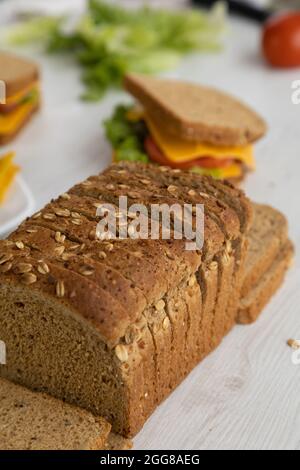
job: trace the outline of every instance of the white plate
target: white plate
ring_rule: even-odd
[[[31,192],[26,184],[19,174],[16,178],[14,183],[10,189],[3,206],[0,206],[0,238],[6,235],[19,225],[25,218],[34,212],[34,200]]]

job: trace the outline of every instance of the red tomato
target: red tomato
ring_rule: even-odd
[[[168,166],[172,168],[183,169],[187,170],[196,167],[207,168],[209,169],[224,168],[232,164],[233,160],[229,158],[225,160],[218,160],[212,157],[202,157],[189,162],[181,163],[174,163],[167,159],[167,158],[160,149],[155,142],[152,137],[148,136],[145,141],[144,145],[146,151],[150,158],[150,159],[163,166]]]
[[[230,158],[221,160],[220,159],[216,159],[208,156],[209,157],[202,157],[190,163],[192,167],[199,166],[203,168],[211,169],[226,168],[231,165],[234,161],[234,160]]]
[[[17,108],[18,105],[16,104],[7,105],[5,104],[0,104],[0,113],[3,114],[7,114],[13,111]]]
[[[286,68],[300,66],[300,13],[295,12],[277,16],[267,21],[263,31],[262,42],[262,46],[265,58],[272,66]]]

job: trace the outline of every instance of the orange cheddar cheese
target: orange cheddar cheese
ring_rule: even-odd
[[[13,162],[13,159],[15,155],[14,153],[10,153],[0,158],[0,204],[3,203],[8,190],[13,182],[16,174],[18,173],[19,169]]]
[[[36,103],[30,102],[25,102],[17,107],[16,109],[11,112],[7,114],[0,114],[0,135],[8,136],[14,134],[22,125],[30,115],[32,111],[36,105]]]
[[[161,128],[156,125],[146,112],[144,114],[144,118],[151,134],[165,155],[171,162],[180,164],[181,163],[191,162],[197,158],[206,157],[211,157],[217,160],[226,160],[230,158],[241,162],[251,169],[255,169],[255,161],[252,146],[240,147],[219,147],[195,142],[185,141],[178,137],[172,136],[167,133]],[[231,166],[233,167],[226,168],[226,172],[235,173],[237,172],[236,164]]]

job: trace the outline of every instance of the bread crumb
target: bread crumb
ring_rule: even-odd
[[[300,349],[300,341],[298,340],[293,339],[289,339],[287,342],[288,346],[295,350],[296,350]]]

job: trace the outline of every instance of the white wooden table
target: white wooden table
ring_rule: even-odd
[[[233,19],[225,53],[218,55],[197,55],[187,58],[171,76],[216,86],[233,93],[251,104],[264,115],[270,126],[269,134],[257,147],[258,170],[246,181],[245,190],[256,201],[270,203],[286,213],[290,221],[292,237],[298,249],[295,265],[281,291],[273,300],[257,323],[248,327],[236,327],[215,353],[206,359],[155,413],[135,440],[135,448],[158,449],[300,449],[300,366],[293,365],[291,359],[292,350],[285,345],[288,338],[300,338],[300,226],[299,218],[300,158],[300,107],[291,103],[291,82],[300,78],[300,69],[288,72],[274,71],[266,67],[259,55],[259,29],[255,24]],[[26,50],[25,54],[32,55],[40,62],[43,72],[43,109],[12,146],[17,152],[17,159],[23,170],[23,175],[34,193],[37,209],[75,183],[90,175],[101,171],[110,161],[110,150],[103,136],[101,121],[110,114],[114,105],[127,98],[122,92],[109,94],[102,103],[86,104],[78,100],[81,89],[78,68],[64,58],[43,56]]]

